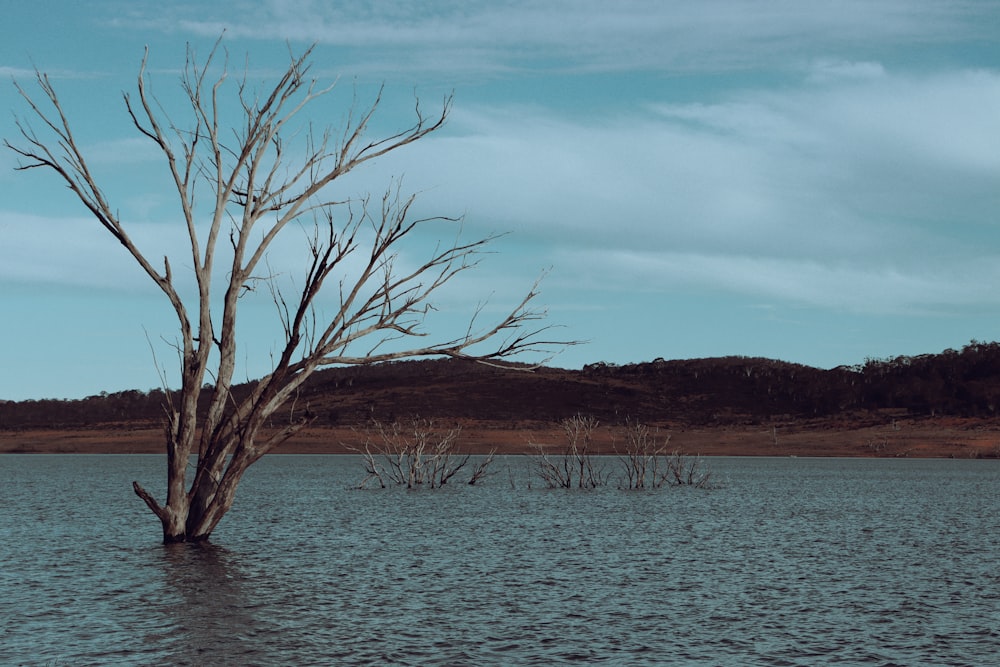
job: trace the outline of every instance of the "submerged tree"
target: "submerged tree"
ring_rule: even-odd
[[[397,253],[427,223],[457,219],[411,217],[412,197],[402,196],[395,185],[382,198],[336,198],[330,191],[349,171],[438,131],[449,114],[452,99],[446,98],[439,113],[426,117],[417,103],[413,125],[388,136],[369,138],[369,124],[381,102],[381,91],[367,107],[352,108],[343,128],[315,131],[302,119],[309,106],[335,87],[321,87],[310,75],[311,48],[294,57],[276,83],[255,91],[245,75],[231,84],[217,43],[203,63],[189,48],[181,81],[189,117],[185,124],[174,122],[147,89],[148,49],[139,69],[136,98],[124,93],[124,106],[135,130],[155,145],[165,160],[182,218],[196,292],[189,297],[181,288],[166,256],[161,264],[133,241],[128,225],[97,182],[48,75],[36,71],[40,102],[17,86],[42,131],[19,119],[20,142],[5,144],[20,156],[19,170],[52,169],[167,297],[179,324],[180,387],[166,404],[167,490],[163,504],[136,482],[133,490],[162,522],[164,542],[205,541],[231,506],[238,485],[247,468],[308,424],[312,416],[293,402],[279,429],[271,426],[279,409],[293,399],[311,373],[324,366],[367,364],[396,359],[440,355],[500,363],[518,353],[550,348],[551,342],[542,340],[541,312],[530,307],[538,284],[505,316],[479,326],[480,304],[461,335],[427,343],[423,319],[432,308],[431,297],[458,275],[477,264],[480,251],[495,237],[438,245],[418,266],[404,266]],[[238,395],[234,392],[240,298],[263,284],[270,290],[284,336],[272,361],[272,370]],[[267,258],[277,239],[304,224],[310,231],[294,292],[271,276]],[[235,104],[240,118],[234,125],[225,124],[226,100]],[[196,457],[192,480],[187,484],[191,456]],[[332,308],[319,302],[320,297],[333,300]]]
[[[562,420],[563,431],[566,437],[566,444],[561,454],[550,457],[544,446],[538,444],[534,445],[536,452],[533,456],[536,474],[541,478],[548,488],[596,488],[607,484],[607,476],[600,464],[595,462],[594,453],[591,449],[592,440],[599,423],[595,417],[579,415]]]
[[[390,484],[411,489],[421,486],[432,489],[443,487],[469,463],[472,454],[460,452],[458,442],[462,427],[440,428],[432,421],[415,417],[408,422],[395,421],[389,424],[375,422],[372,429],[377,436],[374,443],[371,437],[365,438],[363,459],[366,475],[357,488],[366,488],[370,482],[377,482],[382,489]],[[488,454],[474,465],[466,484],[474,485],[489,474],[487,470],[496,455],[495,447]]]

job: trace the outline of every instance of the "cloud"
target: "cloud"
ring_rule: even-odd
[[[35,76],[35,71],[27,68],[7,66],[0,66],[0,77],[7,78],[21,79],[32,78]]]
[[[967,206],[974,217],[991,191],[985,187],[1000,171],[1000,74],[964,71],[947,77],[897,78],[866,86],[802,87],[778,93],[768,90],[744,91],[716,104],[658,104],[608,117],[578,120],[533,107],[457,108],[445,138],[437,137],[409,150],[401,165],[421,187],[447,187],[448,197],[465,194],[475,215],[503,214],[531,229],[558,234],[567,227],[579,232],[605,234],[615,221],[637,232],[705,229],[715,242],[719,231],[747,230],[756,235],[769,228],[787,232],[797,225],[817,224],[879,213],[874,223],[901,222],[915,215],[953,215]],[[609,232],[623,243],[636,238]]]
[[[854,62],[846,60],[824,58],[811,63],[807,68],[808,81],[820,84],[828,84],[834,82],[848,80],[867,81],[878,80],[886,77],[886,71],[882,64],[875,62]]]
[[[499,259],[495,275],[518,263],[518,274],[533,277],[540,268],[556,265],[555,281],[628,288],[618,277],[631,275],[632,265],[652,266],[640,284],[699,286],[842,308],[914,308],[921,303],[980,303],[991,299],[970,267],[992,277],[990,249],[982,240],[1000,208],[1000,72],[985,70],[900,71],[871,59],[820,58],[796,61],[795,76],[774,87],[752,77],[741,87],[687,102],[671,94],[670,81],[652,80],[642,103],[608,105],[593,113],[520,102],[457,105],[448,128],[345,180],[348,195],[368,190],[379,194],[391,177],[405,174],[405,187],[423,191],[417,214],[468,215],[469,236],[510,229],[534,248],[528,263],[520,257]],[[68,277],[80,273],[73,257],[59,257],[48,272],[30,268],[12,256],[4,272]],[[105,157],[144,157],[126,142],[108,146]],[[294,265],[296,249],[280,247],[273,256],[276,266]],[[474,23],[489,10],[475,5],[466,19]],[[383,38],[402,43],[419,38],[401,33]],[[385,16],[372,14],[357,21],[385,22]],[[694,10],[676,20],[702,21]],[[618,21],[627,23],[635,17],[626,10]],[[434,20],[458,20],[449,14]]]
[[[805,74],[801,85],[780,90],[746,88],[712,104],[661,103],[598,118],[570,119],[537,106],[458,107],[445,136],[429,139],[392,166],[408,172],[408,185],[424,190],[429,210],[467,210],[470,223],[512,230],[546,244],[559,274],[570,273],[579,284],[617,285],[638,257],[673,269],[659,272],[653,284],[702,285],[842,308],[913,308],[920,303],[995,303],[982,286],[994,278],[995,253],[982,243],[982,233],[996,225],[1000,194],[1000,74],[981,70],[902,76],[867,63],[839,63],[837,75],[818,78]]]
[[[851,313],[890,315],[943,315],[967,308],[997,308],[1000,298],[993,286],[1000,282],[1000,270],[995,257],[975,257],[962,265],[931,267],[921,271],[893,266],[892,262],[880,263],[824,261],[820,258],[796,258],[726,254],[703,254],[678,252],[604,251],[589,249],[561,253],[563,262],[588,267],[595,278],[585,284],[589,291],[625,291],[645,293],[697,293],[721,292],[737,294],[767,303],[785,302]]]
[[[0,282],[69,285],[80,288],[96,288],[115,291],[144,292],[156,289],[122,247],[92,218],[74,217],[50,217],[10,211],[0,211]],[[149,225],[138,225],[134,231],[135,238],[143,244],[157,248],[158,254],[171,254],[171,248],[177,250],[166,228]]]
[[[95,143],[83,149],[88,163],[101,166],[116,165],[126,165],[149,162],[164,161],[163,153],[148,137],[125,137],[127,138],[114,139]]]
[[[187,33],[213,39],[224,31],[233,39],[313,41],[344,47],[359,55],[351,66],[388,67],[388,71],[410,70],[492,72],[533,69],[584,71],[656,70],[677,72],[743,69],[800,57],[802,51],[823,50],[836,54],[849,50],[874,52],[898,41],[936,42],[963,39],[991,39],[989,29],[974,5],[916,0],[849,1],[831,4],[778,0],[764,4],[739,0],[675,2],[572,0],[542,3],[521,0],[502,2],[330,3],[313,0],[274,0],[262,3],[247,3],[236,10],[231,6],[182,5],[169,10],[159,9],[156,17],[134,15],[116,19],[121,26]]]

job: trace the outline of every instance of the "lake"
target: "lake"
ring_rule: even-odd
[[[291,664],[494,665],[580,663],[646,665],[993,665],[1000,650],[1000,461],[767,458],[707,459],[719,489],[675,487],[653,491],[545,489],[523,457],[500,458],[491,467],[497,473],[474,486],[454,482],[438,490],[353,489],[365,475],[359,457],[271,455],[249,470],[233,508],[206,546],[162,546],[159,524],[130,489],[133,478],[162,497],[165,471],[162,456],[0,455],[0,664],[287,665]]]

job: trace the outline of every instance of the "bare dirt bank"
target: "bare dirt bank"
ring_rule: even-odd
[[[1000,423],[993,420],[931,418],[915,420],[901,419],[877,425],[829,420],[806,421],[767,425],[660,428],[660,436],[670,436],[668,448],[688,454],[762,456],[923,457],[967,458],[997,457],[1000,453]],[[155,424],[105,424],[74,430],[40,429],[0,432],[0,453],[160,453],[164,451],[162,428]],[[559,448],[564,442],[562,430],[556,423],[499,423],[467,422],[461,425],[460,450],[483,454],[496,446],[498,453],[510,454],[531,453],[537,444]],[[350,428],[310,428],[281,447],[277,453],[306,453],[329,454],[351,453],[365,444],[365,430]],[[595,435],[594,450],[601,453],[613,453],[624,438],[620,429],[601,427]]]

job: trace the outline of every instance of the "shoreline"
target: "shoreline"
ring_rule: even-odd
[[[663,451],[705,456],[740,456],[888,458],[1000,458],[1000,422],[978,419],[930,418],[926,419],[899,419],[877,425],[831,421],[697,427],[659,427],[658,443],[670,436]],[[156,454],[164,452],[163,431],[159,425],[121,423],[74,429],[33,429],[0,432],[0,453],[79,454]],[[545,423],[501,424],[470,422],[461,424],[457,452],[483,455],[495,447],[497,455],[537,453],[539,445],[549,452],[561,453],[566,441],[560,425]],[[353,454],[363,449],[368,432],[359,428],[312,427],[302,431],[271,454]],[[616,454],[624,440],[621,429],[599,428],[594,434],[590,452],[594,454]]]

